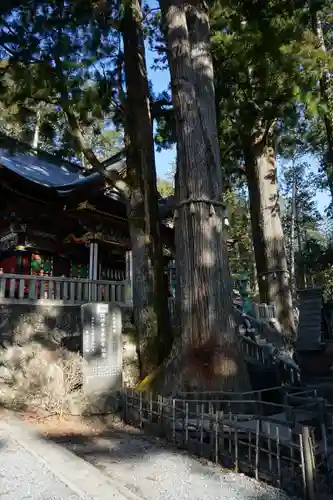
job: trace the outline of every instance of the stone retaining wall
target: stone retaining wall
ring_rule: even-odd
[[[82,335],[81,316],[81,305],[67,305],[59,303],[48,304],[34,303],[28,304],[15,301],[12,303],[0,304],[0,343],[3,347],[7,344],[15,344],[22,345],[31,342],[38,342],[43,345],[61,345],[62,338],[74,337],[78,338]],[[124,383],[128,386],[133,386],[137,382],[138,372],[137,356],[135,346],[135,341],[133,337],[133,326],[131,323],[131,310],[127,308],[122,308],[123,340],[123,365],[124,371],[123,375]],[[76,350],[77,344],[81,344],[76,340],[73,344],[74,348],[69,350]],[[70,340],[64,345],[71,346]]]

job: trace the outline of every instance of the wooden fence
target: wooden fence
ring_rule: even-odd
[[[327,463],[327,451],[326,434],[316,441],[314,429],[308,426],[297,425],[294,406],[265,402],[262,397],[258,400],[249,399],[253,394],[211,393],[201,394],[199,399],[194,399],[194,393],[187,393],[175,398],[166,398],[148,393],[136,392],[128,389],[120,394],[122,416],[125,422],[166,438],[172,444],[185,449],[192,453],[238,472],[242,472],[287,490],[294,494],[302,494],[307,500],[315,500],[319,490],[318,469]],[[302,406],[302,410],[311,420],[317,413],[318,409],[313,401]],[[278,415],[283,410],[286,416],[285,420]]]
[[[60,301],[72,304],[79,304],[89,301],[125,303],[127,300],[127,289],[130,285],[125,281],[118,281],[96,280],[70,278],[60,277],[38,276],[7,274],[0,274],[0,300],[4,301],[5,299],[31,301],[41,300],[54,301]]]

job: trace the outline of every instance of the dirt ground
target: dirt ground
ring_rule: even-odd
[[[112,416],[90,416],[86,418],[78,416],[65,415],[61,417],[56,415],[48,415],[41,412],[31,412],[27,413],[22,413],[21,418],[27,423],[34,426],[43,436],[51,438],[61,435],[65,437],[66,436],[76,435],[84,437],[95,437],[109,430],[115,430],[119,428],[123,429],[127,427],[118,419]]]

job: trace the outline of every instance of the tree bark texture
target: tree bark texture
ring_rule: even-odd
[[[147,376],[159,363],[157,356],[156,340],[157,334],[157,323],[154,306],[153,272],[152,265],[146,243],[146,237],[141,219],[135,216],[131,209],[134,205],[135,209],[138,201],[141,197],[141,193],[133,191],[128,207],[128,219],[131,242],[133,265],[133,315],[136,334],[136,349],[139,363],[140,375],[141,380]]]
[[[280,215],[276,175],[276,162],[274,149],[267,146],[264,133],[262,138],[257,140],[251,139],[244,149],[245,162],[250,202],[251,222],[260,296],[261,302],[275,305],[278,320],[282,328],[281,339],[284,343],[294,342],[295,338],[295,329],[292,305],[292,300],[284,238]]]
[[[129,219],[132,247],[133,262],[134,294],[133,300],[135,322],[141,351],[141,359],[143,367],[143,375],[161,363],[169,353],[172,345],[172,334],[168,306],[166,277],[164,273],[164,265],[157,192],[152,121],[150,113],[150,103],[143,34],[141,24],[141,7],[138,1],[134,0],[126,4],[121,29],[123,39],[126,87],[127,92],[125,110],[125,129],[127,136],[127,178],[132,188],[129,203]]]
[[[242,390],[249,387],[247,371],[240,349],[238,333],[236,333],[232,301],[232,287],[227,257],[227,248],[223,225],[225,210],[221,202],[222,178],[217,131],[212,61],[209,49],[210,31],[207,12],[203,3],[185,3],[175,0],[160,0],[163,22],[166,36],[171,77],[172,95],[176,119],[177,145],[177,179],[176,192],[178,204],[175,214],[176,257],[179,264],[177,268],[179,273],[181,312],[180,318],[182,342],[181,363],[177,374],[179,385],[204,389],[211,388]]]

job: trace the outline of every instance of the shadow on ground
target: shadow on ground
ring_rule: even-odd
[[[94,435],[90,435],[79,433],[54,434],[46,436],[44,438],[58,444],[64,446],[83,458],[89,460],[89,458],[94,459],[105,457],[111,462],[115,462],[147,459],[149,454],[155,453],[156,454],[175,451],[172,446],[156,438],[145,435],[136,430],[127,430],[118,429],[99,432]]]
[[[246,477],[235,474],[231,471],[221,472],[221,466],[215,467],[207,466],[206,462],[190,456],[187,451],[179,450],[160,439],[129,428],[123,429],[105,430],[92,435],[73,432],[48,435],[45,439],[63,446],[85,460],[93,464],[103,472],[117,478],[130,490],[144,499],[150,500],[164,498],[168,491],[176,488],[174,492],[177,498],[182,499],[182,490],[178,483],[184,486],[195,500],[209,497],[214,498],[221,488],[221,499],[224,495],[224,488],[230,490],[229,497],[232,498],[233,492],[245,500],[286,500],[290,497],[285,493],[273,490],[264,484],[263,488],[268,491],[261,494],[258,490],[259,484]],[[227,468],[232,464],[225,464]]]

